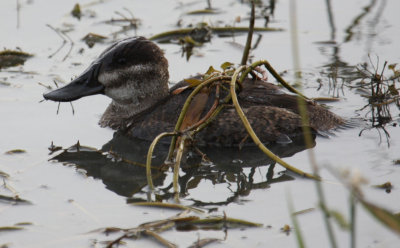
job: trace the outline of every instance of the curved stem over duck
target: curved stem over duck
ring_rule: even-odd
[[[264,65],[269,72],[274,76],[276,80],[280,83],[291,92],[296,94],[302,97],[307,100],[311,100],[310,99],[297,90],[284,80],[275,70],[270,64],[267,60],[259,60],[250,65],[239,78],[239,82],[243,82],[244,78],[252,71],[257,67],[261,65]]]
[[[305,172],[292,166],[277,156],[266,147],[263,144],[257,136],[252,128],[239,103],[236,92],[236,84],[237,78],[240,72],[247,70],[242,74],[241,78],[245,78],[245,77],[250,71],[244,66],[240,66],[235,72],[232,77],[230,85],[230,91],[232,98],[233,103],[238,114],[243,123],[244,126],[252,139],[259,149],[272,159],[287,169],[297,174],[305,177],[319,180],[319,178],[311,174]]]

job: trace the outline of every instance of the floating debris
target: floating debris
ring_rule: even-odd
[[[26,151],[22,149],[15,149],[7,151],[4,153],[8,155],[21,154],[26,153]]]
[[[0,69],[5,68],[12,67],[20,65],[23,65],[27,59],[33,56],[33,55],[22,51],[16,50],[9,50],[7,49],[0,52]]]
[[[80,7],[79,3],[78,3],[76,4],[75,4],[71,12],[71,15],[79,20],[80,20],[80,19],[82,16],[81,8]]]
[[[86,36],[81,39],[82,40],[87,44],[89,48],[92,48],[95,44],[96,43],[100,43],[104,41],[108,37],[93,33],[88,33]]]
[[[373,185],[372,187],[380,189],[384,189],[386,193],[390,193],[393,187],[391,183],[392,182],[385,182],[385,183],[378,185]]]
[[[18,223],[17,223],[13,226],[30,226],[34,224],[31,222],[20,222]]]
[[[18,196],[11,197],[9,196],[0,195],[0,201],[1,201],[14,204],[31,204],[31,202],[27,200],[23,199]]]
[[[373,69],[372,72],[368,67],[367,63],[363,64],[356,68],[359,74],[357,78],[352,81],[357,80],[356,88],[368,92],[367,94],[360,95],[368,99],[368,103],[358,111],[361,111],[365,109],[369,109],[366,115],[371,126],[365,128],[360,131],[359,136],[366,130],[376,129],[378,131],[380,143],[381,141],[381,130],[384,133],[388,146],[391,146],[389,141],[390,137],[388,130],[386,130],[386,125],[397,126],[396,118],[393,118],[392,110],[389,106],[394,104],[400,109],[400,97],[399,92],[400,88],[396,87],[396,83],[400,76],[400,70],[396,70],[396,64],[390,64],[389,66],[386,60],[380,70],[377,63],[375,67],[370,57],[369,59]],[[389,76],[385,76],[385,71],[387,68],[392,71],[393,74]],[[379,58],[377,58],[377,59],[379,63]]]
[[[255,227],[262,227],[262,224],[239,219],[231,218],[224,216],[210,216],[212,217],[208,217],[201,219],[197,219],[185,222],[184,225],[180,225],[179,231],[180,230],[194,230],[198,229],[209,230],[220,230],[228,228],[232,228]],[[189,227],[194,227],[192,228],[186,229]]]
[[[56,146],[52,143],[54,142],[52,141],[50,146],[48,148],[50,152],[49,155],[50,155],[57,151],[62,150],[62,147],[60,146]]]
[[[176,209],[185,210],[190,210],[194,212],[203,213],[204,213],[204,211],[200,209],[186,206],[178,204],[167,203],[159,202],[135,202],[137,203],[132,203],[132,205],[139,206],[157,207],[162,208]]]
[[[8,176],[10,175],[0,170],[0,177],[6,178],[10,177]]]
[[[205,15],[216,14],[220,14],[221,12],[219,10],[215,9],[205,8],[207,9],[203,9],[191,11],[187,12],[186,15]]]
[[[11,86],[11,83],[4,81],[0,81],[0,85],[3,86]]]
[[[186,36],[190,36],[196,41],[200,42],[199,39],[204,39],[212,34],[216,34],[220,36],[231,36],[238,33],[246,33],[249,31],[249,27],[212,27],[205,23],[200,23],[195,27],[185,28],[174,30],[169,31],[157,34],[148,39],[156,41],[163,43],[167,43],[173,40],[177,40]],[[272,32],[283,31],[283,29],[276,28],[254,27],[254,32]]]
[[[114,36],[120,33],[124,33],[132,29],[135,30],[135,34],[136,36],[136,31],[138,27],[139,27],[141,23],[140,19],[134,17],[133,13],[127,8],[122,8],[131,16],[129,17],[125,16],[124,14],[118,11],[114,13],[121,17],[119,18],[113,18],[110,20],[105,22],[106,24],[117,25],[121,26],[121,30],[117,31],[112,34],[112,36]]]
[[[220,239],[214,238],[203,238],[205,239],[200,239],[198,240],[188,247],[189,248],[200,248],[205,246],[209,244],[216,243],[224,240]]]
[[[23,227],[13,226],[1,226],[0,228],[0,232],[9,231],[16,231],[25,229]]]
[[[123,228],[111,227],[103,228],[92,231],[95,232],[102,232],[108,235],[109,233],[122,232],[122,235],[112,241],[107,241],[107,247],[109,248],[118,246],[124,239],[139,239],[145,237],[150,237],[166,247],[177,247],[176,245],[160,236],[161,233],[175,227],[177,230],[186,231],[196,230],[200,227],[207,230],[204,226],[212,227],[216,230],[225,230],[233,226],[242,228],[245,227],[259,227],[263,225],[239,219],[227,218],[226,215],[222,216],[213,216],[202,219],[200,217],[189,215],[190,210],[185,210],[177,215],[164,219],[141,224],[135,228],[121,229]],[[221,241],[221,239],[207,238],[205,239],[197,240],[189,247],[203,247],[208,244]],[[194,226],[198,228],[185,228]],[[216,228],[213,226],[219,226]]]
[[[293,229],[288,225],[286,224],[280,229],[282,231],[280,232],[286,233],[284,234],[289,235]]]
[[[64,56],[63,61],[65,61],[70,54],[74,46],[74,43],[72,39],[67,35],[67,31],[65,30],[63,31],[48,24],[46,25],[55,32],[63,41],[59,48],[54,52],[50,55],[49,54],[48,58],[52,58],[54,56],[68,43],[70,44],[70,47],[66,55]]]

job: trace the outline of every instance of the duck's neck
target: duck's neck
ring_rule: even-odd
[[[114,88],[111,87],[107,88],[105,94],[113,99],[111,103],[106,110],[99,121],[99,125],[103,127],[109,127],[113,129],[123,129],[132,122],[132,119],[137,115],[146,110],[151,108],[156,104],[169,95],[168,80],[168,72],[164,73],[158,71],[150,77],[148,75],[145,79],[142,74],[135,77],[130,77],[124,84]]]

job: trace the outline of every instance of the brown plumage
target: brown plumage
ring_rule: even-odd
[[[160,133],[173,130],[183,105],[193,88],[189,87],[183,88],[189,84],[182,81],[168,91],[168,63],[158,46],[145,38],[130,38],[117,42],[104,51],[91,65],[85,72],[67,86],[44,95],[46,99],[57,101],[72,101],[85,96],[101,93],[112,98],[112,102],[100,120],[100,125],[123,131],[127,135],[146,140],[151,140]],[[243,82],[243,87],[238,95],[240,103],[250,123],[262,142],[281,142],[286,143],[302,135],[302,125],[297,104],[297,96],[285,93],[278,86],[259,80],[253,80],[249,78]],[[228,105],[209,126],[196,135],[195,139],[198,145],[208,145],[227,146],[248,145],[252,143],[247,134],[234,108]],[[310,128],[314,131],[326,131],[344,124],[344,120],[323,107],[315,103],[307,102],[306,104],[310,120]],[[197,121],[208,112],[214,102],[215,88],[209,92],[203,92],[194,102],[192,109],[192,116],[185,121],[188,125]]]

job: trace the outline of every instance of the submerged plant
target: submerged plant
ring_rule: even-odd
[[[381,140],[380,130],[382,130],[385,134],[388,146],[390,145],[389,141],[390,135],[386,128],[387,125],[391,125],[396,126],[396,118],[393,118],[391,112],[392,111],[391,106],[394,105],[400,110],[400,97],[399,92],[400,88],[399,83],[400,73],[400,69],[396,69],[397,64],[389,64],[385,61],[380,72],[378,65],[373,66],[373,71],[370,71],[367,64],[363,64],[357,68],[359,72],[361,79],[357,86],[370,92],[367,94],[363,94],[362,96],[368,99],[368,104],[359,110],[369,109],[365,115],[368,119],[370,123],[370,127],[365,128],[359,132],[360,137],[365,130],[376,129],[378,132]],[[384,76],[386,68],[392,71],[392,75],[388,76]]]
[[[0,51],[0,69],[10,67],[21,65],[23,65],[27,59],[33,56],[32,54],[27,53],[20,50],[10,50],[6,49],[2,51]]]

